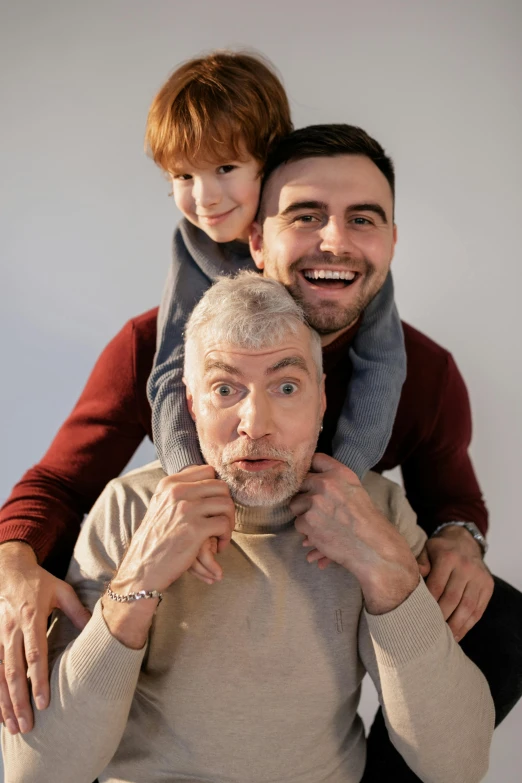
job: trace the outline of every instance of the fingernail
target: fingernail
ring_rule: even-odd
[[[19,729],[17,723],[12,719],[8,719],[5,721],[5,725],[8,731],[11,735],[16,735],[19,731]]]
[[[46,705],[46,701],[44,697],[41,695],[39,695],[35,697],[35,702],[38,710],[42,710],[45,709]]]
[[[454,638],[456,642],[459,642],[459,636],[455,635],[454,634]]]
[[[18,723],[21,733],[25,733],[29,731],[29,727],[28,723],[25,718],[21,717],[23,718],[18,718]]]

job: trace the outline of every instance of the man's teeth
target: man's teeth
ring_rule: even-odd
[[[304,276],[309,279],[337,279],[350,281],[354,279],[356,275],[354,272],[347,271],[321,270],[304,270]]]

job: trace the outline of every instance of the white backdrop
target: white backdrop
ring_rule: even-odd
[[[469,385],[474,415],[473,459],[491,511],[491,554],[487,557],[492,570],[521,589],[520,551],[522,544],[519,509],[522,378],[520,340],[522,174],[520,76],[522,72],[522,6],[518,0],[364,0],[322,0],[318,5],[295,0],[264,0],[255,6],[240,0],[201,0],[197,3],[126,0],[21,0],[2,4],[0,43],[1,88],[0,341],[2,368],[0,501],[25,469],[38,460],[77,397],[100,350],[127,319],[157,304],[168,264],[171,233],[177,217],[163,177],[141,150],[145,119],[152,96],[176,64],[204,50],[228,46],[256,48],[277,64],[288,90],[296,126],[319,122],[348,122],[361,125],[383,143],[396,162],[399,241],[394,267],[399,308],[403,317],[452,351]],[[521,762],[522,708],[520,704],[496,733],[488,781],[516,783]],[[136,459],[147,462],[153,451],[146,446]]]

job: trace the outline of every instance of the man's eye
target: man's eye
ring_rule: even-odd
[[[230,386],[223,384],[218,387],[217,390],[218,395],[224,397],[230,396],[232,393],[232,389]]]
[[[369,219],[362,217],[354,217],[351,222],[355,224],[356,225],[371,225],[371,221]]]
[[[284,382],[280,387],[280,389],[283,395],[288,396],[289,396],[296,392],[298,388],[296,384],[289,382]]]
[[[218,169],[218,173],[224,174],[228,173],[237,168],[237,166],[230,164],[225,164],[227,165],[220,166]]]
[[[315,221],[317,221],[317,217],[310,215],[302,215],[295,218],[295,222],[299,222],[305,224],[311,224]]]

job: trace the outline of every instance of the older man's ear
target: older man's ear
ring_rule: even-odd
[[[196,418],[194,411],[194,404],[193,397],[188,385],[185,377],[183,377],[182,380],[185,385],[186,389],[186,396],[187,406],[191,417],[195,422]]]
[[[264,268],[264,262],[262,248],[263,250],[263,241],[262,226],[257,222],[255,222],[251,225],[249,239],[250,251],[253,259],[258,269],[263,270]]]

